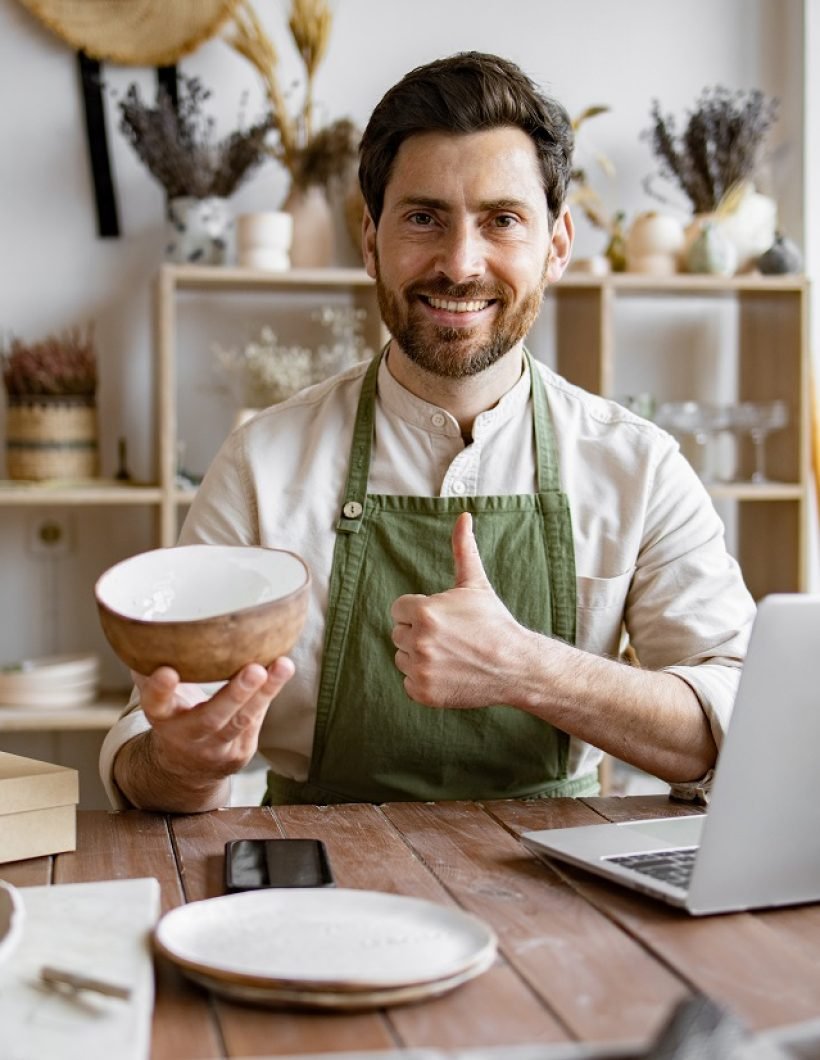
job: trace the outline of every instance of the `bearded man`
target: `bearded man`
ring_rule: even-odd
[[[559,281],[570,258],[574,227],[566,201],[572,154],[572,123],[517,66],[496,56],[464,52],[410,71],[377,105],[361,142],[359,175],[364,198],[363,251],[390,340],[380,355],[267,410],[229,436],[209,471],[186,518],[180,542],[294,548],[311,568],[313,597],[308,622],[291,658],[249,665],[216,692],[182,684],[169,666],[136,678],[133,702],[105,740],[101,770],[115,805],[194,813],[227,803],[230,778],[259,750],[270,764],[267,803],[464,799],[595,795],[601,757],[606,751],[670,782],[682,795],[705,791],[731,710],[754,609],[709,497],[670,436],[622,407],[568,384],[524,347],[547,287]],[[627,665],[618,656],[625,629],[642,666]]]

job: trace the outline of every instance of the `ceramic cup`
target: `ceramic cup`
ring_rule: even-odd
[[[236,223],[236,240],[238,263],[243,266],[271,271],[285,271],[291,266],[289,254],[293,233],[293,220],[291,214],[281,211],[246,213],[239,216]]]

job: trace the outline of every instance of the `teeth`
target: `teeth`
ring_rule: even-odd
[[[476,301],[455,301],[429,297],[428,301],[432,308],[459,313],[476,312],[484,309],[490,304],[490,300]]]

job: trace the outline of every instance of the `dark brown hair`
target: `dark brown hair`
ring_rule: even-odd
[[[364,198],[374,222],[378,224],[383,207],[385,191],[396,156],[403,141],[414,134],[435,131],[465,134],[506,126],[518,127],[530,136],[536,148],[551,222],[555,220],[564,202],[569,181],[574,140],[571,122],[565,109],[556,101],[544,95],[530,78],[515,64],[497,56],[476,52],[463,52],[413,69],[386,93],[374,110],[360,143],[359,178]]]

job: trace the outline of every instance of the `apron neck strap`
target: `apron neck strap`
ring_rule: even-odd
[[[348,472],[341,517],[337,524],[337,530],[356,533],[360,530],[366,497],[369,472],[373,430],[376,386],[379,367],[387,349],[386,345],[379,355],[373,358],[365,374],[359,400],[351,447]]]
[[[524,348],[524,355],[529,369],[531,385],[531,393],[533,404],[533,422],[536,464],[537,488],[539,494],[561,490],[556,447],[545,386],[534,360],[528,350]]]
[[[373,432],[376,388],[379,367],[387,349],[386,345],[380,355],[373,358],[365,374],[359,399],[350,453],[349,468],[341,516],[337,524],[337,530],[356,533],[360,528],[366,500]],[[560,490],[557,456],[544,383],[527,348],[523,350],[529,372],[532,399],[537,485],[538,493]]]

